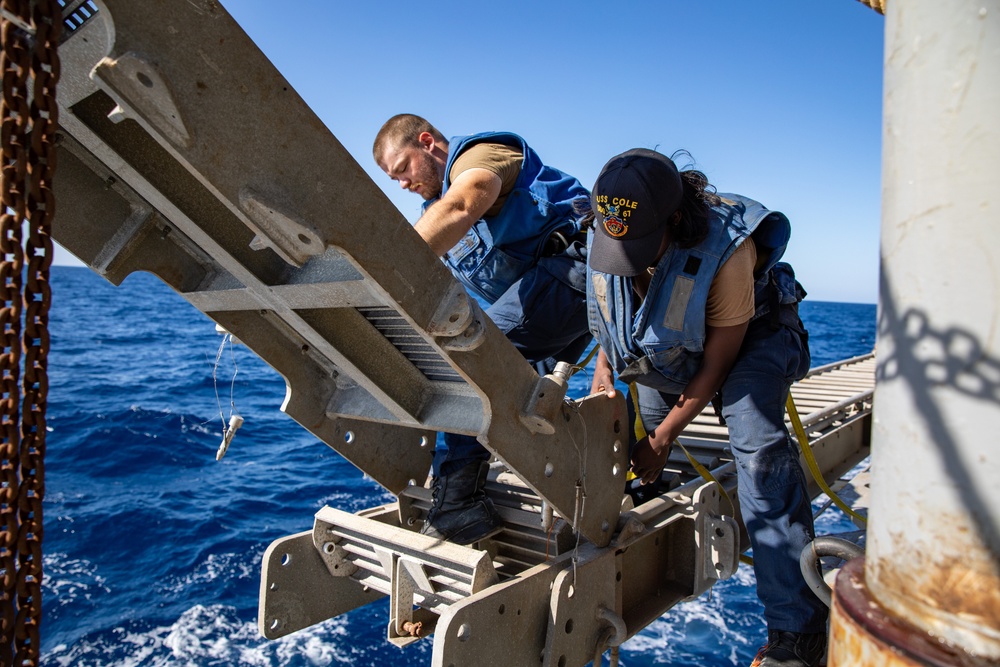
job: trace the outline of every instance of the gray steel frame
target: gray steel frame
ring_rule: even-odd
[[[474,435],[561,514],[575,517],[578,530],[595,543],[607,544],[618,513],[626,455],[613,428],[625,413],[623,402],[599,397],[573,406],[562,402],[565,386],[559,378],[539,378],[377,187],[218,3],[179,0],[143,3],[110,0],[62,47],[63,77],[59,91],[62,135],[57,195],[62,204],[55,224],[57,241],[115,284],[136,269],[153,272],[274,367],[288,383],[283,410],[394,494],[427,476],[436,430]]]
[[[434,631],[433,666],[494,664],[499,657],[511,664],[534,664],[541,656],[543,665],[581,666],[591,661],[599,647],[619,645],[679,602],[699,595],[737,570],[739,553],[750,546],[739,517],[735,470],[724,431],[709,408],[686,432],[681,440],[697,460],[709,468],[722,487],[704,481],[679,451],[672,455],[663,476],[674,488],[637,508],[623,507],[612,542],[603,548],[575,537],[567,523],[556,520],[549,532],[543,526],[544,504],[514,477],[492,476],[486,489],[506,522],[502,534],[473,548],[450,545],[447,559],[439,550],[432,565],[419,555],[438,545],[402,528],[422,518],[430,502],[426,490],[416,486],[399,495],[399,502],[351,515],[326,508],[317,513],[313,531],[275,541],[264,556],[259,623],[263,635],[277,638],[362,605],[382,595],[392,595],[387,639],[402,646],[416,639],[400,631],[406,622],[421,621],[424,635]],[[848,481],[842,477],[869,455],[874,376],[873,354],[815,369],[792,389],[817,464],[835,491]],[[418,560],[421,576],[399,575],[399,562]],[[486,554],[492,566],[477,580],[489,585],[474,585],[469,563],[485,568]],[[813,497],[821,491],[814,481],[810,486]]]

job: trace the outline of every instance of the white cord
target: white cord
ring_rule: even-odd
[[[218,350],[216,357],[212,375],[216,397],[222,423],[222,441],[216,455],[216,460],[221,460],[228,449],[237,430],[243,425],[244,421],[236,409],[234,396],[235,390],[235,381],[239,371],[235,356],[232,334],[226,332]],[[230,391],[230,416],[227,422],[221,403],[221,399],[219,395],[217,379],[217,371],[227,342],[229,346],[233,369],[233,374]]]
[[[576,490],[574,506],[573,528],[577,537],[572,559],[574,588],[576,586],[577,576],[577,564],[581,539],[581,534],[578,527],[578,523],[583,517],[585,511],[586,491],[586,471],[588,439],[587,423],[580,413],[578,404],[570,400],[566,400],[564,407],[570,409],[581,421],[583,428],[583,452],[575,439],[572,430],[568,429],[569,436],[573,445],[577,452],[580,463],[580,481],[576,486]]]

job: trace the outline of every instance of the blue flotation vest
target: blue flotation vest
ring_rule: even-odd
[[[489,132],[450,139],[442,195],[446,192],[450,184],[448,177],[456,157],[473,144],[485,142],[509,145],[522,151],[523,160],[518,179],[498,214],[490,218],[479,219],[469,231],[443,258],[456,277],[470,290],[492,304],[538,261],[546,241],[553,232],[560,231],[568,238],[580,231],[579,214],[574,212],[573,200],[589,198],[589,193],[576,178],[542,163],[539,157],[519,135],[502,132]],[[425,208],[434,202],[425,202]]]
[[[719,193],[723,203],[711,207],[708,235],[693,248],[670,247],[658,263],[644,301],[639,303],[629,278],[588,270],[588,311],[591,331],[599,342],[620,380],[627,383],[635,381],[661,391],[680,394],[701,366],[706,331],[705,318],[707,299],[712,282],[719,269],[745,239],[752,236],[758,253],[758,267],[755,272],[755,319],[772,312],[777,321],[798,320],[797,312],[782,313],[781,304],[797,304],[805,294],[796,281],[791,266],[779,262],[790,237],[790,223],[783,213],[768,210],[758,202],[736,195]]]

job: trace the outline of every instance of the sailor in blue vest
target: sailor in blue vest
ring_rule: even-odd
[[[557,361],[576,362],[592,340],[588,326],[586,299],[586,235],[579,222],[589,211],[589,194],[576,178],[543,164],[535,152],[517,134],[494,132],[447,139],[423,117],[403,113],[388,120],[377,135],[373,148],[374,160],[389,177],[425,200],[424,211],[414,228],[473,295],[490,306],[485,311],[540,374],[551,372]],[[433,504],[421,533],[462,544],[469,544],[500,531],[501,519],[484,491],[490,453],[473,437],[446,433],[435,451],[433,467]]]
[[[816,665],[825,654],[827,609],[809,589],[799,570],[799,554],[815,535],[805,477],[783,419],[790,384],[806,375],[810,361],[806,332],[798,316],[798,303],[805,295],[788,264],[779,263],[791,233],[788,218],[740,195],[716,194],[703,174],[694,170],[679,171],[672,159],[652,150],[634,149],[611,159],[604,167],[591,194],[596,224],[589,253],[588,300],[591,328],[601,346],[592,391],[614,394],[614,376],[626,383],[637,382],[639,410],[647,436],[632,446],[632,470],[646,485],[658,482],[673,441],[718,393],[738,471],[740,509],[752,544],[758,595],[764,605],[769,637],[753,665]]]

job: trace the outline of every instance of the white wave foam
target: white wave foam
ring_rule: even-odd
[[[363,488],[332,492],[318,499],[315,503],[316,507],[328,506],[350,512],[356,512],[360,510],[394,502],[397,497],[372,481],[370,491]]]
[[[82,559],[75,559],[64,553],[43,554],[43,564],[44,576],[43,581],[45,600],[55,600],[57,605],[62,606],[71,605],[81,597],[89,600],[95,595],[103,595],[111,592],[106,579],[96,573],[96,567],[89,561]]]
[[[256,580],[259,574],[259,569],[264,547],[259,554],[249,559],[246,553],[230,553],[210,554],[194,569],[181,576],[170,577],[162,585],[162,589],[168,593],[181,593],[196,585],[220,581],[241,580]]]
[[[224,429],[220,425],[221,420],[214,419],[208,420],[202,420],[181,414],[180,419],[181,425],[180,429],[182,433],[189,433],[212,436],[221,435]]]
[[[115,628],[99,635],[86,637],[72,646],[58,645],[43,657],[43,661],[63,667],[79,667],[113,665],[120,667],[218,667],[236,665],[267,667],[290,667],[295,666],[324,667],[357,662],[342,619],[334,619],[274,641],[269,641],[260,636],[254,623],[240,620],[234,608],[223,605],[197,605],[184,612],[173,624],[147,629]]]

